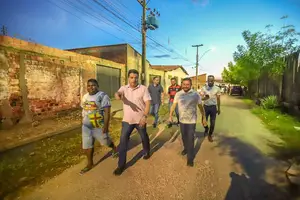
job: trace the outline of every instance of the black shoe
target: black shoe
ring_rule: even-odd
[[[158,126],[155,124],[153,124],[153,128],[156,128]]]
[[[119,176],[123,173],[124,169],[122,166],[121,168],[119,167],[115,169],[113,173],[115,176]]]
[[[194,162],[192,161],[187,161],[187,166],[192,167],[194,166]]]
[[[213,142],[213,138],[211,134],[209,134],[208,137],[209,142]]]
[[[146,153],[143,157],[144,160],[148,160],[150,157],[151,156],[150,153]]]
[[[186,150],[183,150],[181,153],[182,156],[185,156],[187,154]]]

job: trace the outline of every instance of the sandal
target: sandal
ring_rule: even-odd
[[[83,168],[80,172],[81,176],[82,175],[91,170],[93,168],[91,167],[87,167]]]

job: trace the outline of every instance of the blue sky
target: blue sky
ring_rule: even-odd
[[[219,76],[223,68],[232,59],[232,55],[238,44],[244,44],[241,34],[242,30],[259,31],[264,31],[267,24],[274,24],[274,31],[282,26],[284,22],[279,18],[285,15],[289,15],[286,24],[294,24],[300,30],[300,0],[222,0],[150,0],[148,7],[158,9],[161,15],[159,19],[160,23],[159,29],[146,32],[152,40],[148,39],[147,58],[152,64],[172,64],[183,65],[191,75],[195,74],[194,64],[196,57],[196,49],[190,46],[194,44],[205,44],[199,50],[199,56],[209,49],[214,47],[215,51],[210,51],[199,61],[200,67],[199,73],[207,73]],[[6,25],[9,35],[23,39],[30,40],[49,46],[64,49],[122,43],[129,43],[141,53],[141,34],[91,0],[2,0],[0,10],[0,25]],[[137,0],[96,0],[138,29],[141,18],[142,9]],[[156,58],[163,55],[169,55],[162,58]]]

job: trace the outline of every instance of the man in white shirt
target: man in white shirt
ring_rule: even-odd
[[[182,87],[181,85],[182,90],[176,93],[172,107],[170,112],[169,121],[172,122],[173,120],[173,113],[177,105],[178,105],[179,118],[180,126],[184,148],[181,154],[183,155],[187,155],[187,165],[192,167],[194,164],[193,159],[194,161],[194,137],[197,119],[197,105],[202,115],[202,123],[206,125],[206,118],[204,117],[205,113],[202,105],[202,101],[200,95],[195,91],[191,88],[192,84],[192,80],[190,78],[186,78],[182,80]]]
[[[205,130],[205,134],[208,134],[208,139],[211,143],[213,140],[212,135],[213,135],[215,124],[217,113],[218,115],[221,113],[220,106],[220,100],[221,92],[219,87],[214,85],[214,81],[215,79],[213,75],[209,75],[207,80],[208,84],[203,87],[200,94],[201,95],[204,102],[204,106],[206,119],[210,118],[210,127],[207,126],[209,125],[204,126]]]

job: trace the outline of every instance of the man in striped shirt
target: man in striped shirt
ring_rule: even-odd
[[[171,81],[171,85],[168,89],[169,99],[169,108],[170,110],[172,106],[174,101],[174,98],[177,92],[179,92],[181,90],[181,86],[177,84],[177,80],[174,78],[172,78]],[[179,124],[179,117],[178,106],[176,106],[175,111],[177,119],[177,124]]]

